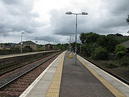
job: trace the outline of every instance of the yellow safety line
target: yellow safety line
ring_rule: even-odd
[[[45,97],[59,97],[60,87],[61,81],[62,71],[63,67],[64,57],[65,53],[64,53],[60,56],[58,65],[55,73],[53,79],[47,92]]]
[[[70,60],[71,59],[74,57],[73,53],[68,53],[67,56]]]
[[[113,92],[111,93],[115,95],[113,96],[120,97],[126,97],[124,94],[113,86],[112,85],[111,83],[110,83],[96,72],[95,70],[91,68],[86,64],[82,58],[78,57],[79,61],[93,74],[106,88],[111,92]]]

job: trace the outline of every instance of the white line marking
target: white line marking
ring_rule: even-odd
[[[60,55],[46,68],[38,77],[37,79],[36,77],[36,79],[23,93],[18,97],[26,97],[33,88],[39,81],[45,74],[52,65],[56,62]]]

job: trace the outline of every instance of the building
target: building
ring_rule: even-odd
[[[45,50],[53,50],[54,48],[52,44],[46,44],[45,46]]]
[[[9,50],[14,47],[15,47],[16,44],[14,43],[0,43],[0,50]]]
[[[23,41],[22,44],[22,48],[31,48],[33,50],[37,50],[37,44],[31,41]],[[17,47],[21,48],[19,47],[21,47],[21,43],[20,43],[16,45],[18,46]]]

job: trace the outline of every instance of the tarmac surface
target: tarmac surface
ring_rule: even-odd
[[[60,88],[60,92],[59,97],[115,97],[103,84],[88,71],[88,69],[86,69],[77,59],[77,64],[75,64],[75,57],[71,58],[73,57],[68,57],[68,53],[67,52],[65,56],[64,63],[62,77]]]

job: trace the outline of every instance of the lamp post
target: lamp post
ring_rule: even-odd
[[[21,53],[23,53],[23,47],[22,46],[23,44],[22,40],[24,32],[21,32]]]
[[[69,44],[69,50],[71,53],[71,36],[73,35],[70,35]]]
[[[75,63],[76,65],[77,53],[77,33],[78,29],[77,31],[78,24],[78,20],[77,22],[78,16],[79,15],[88,15],[88,13],[87,12],[75,13],[74,13],[70,11],[68,12],[67,12],[64,14],[71,15],[75,15],[76,17],[76,22],[75,35]]]

